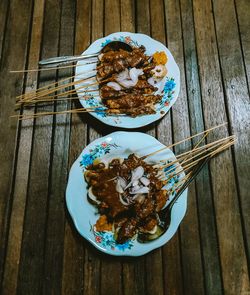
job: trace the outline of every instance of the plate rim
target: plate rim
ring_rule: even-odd
[[[185,200],[184,205],[184,209],[183,214],[180,218],[176,230],[172,234],[167,241],[162,240],[161,242],[156,243],[153,247],[149,247],[149,249],[145,249],[136,253],[130,253],[130,250],[122,252],[120,251],[116,251],[110,252],[110,250],[102,247],[87,235],[84,232],[80,227],[75,217],[71,207],[71,202],[69,194],[70,186],[70,178],[72,177],[73,173],[75,167],[80,165],[80,161],[81,157],[84,152],[90,145],[94,145],[99,142],[109,137],[113,137],[115,133],[115,135],[122,134],[136,134],[145,135],[158,142],[163,145],[161,142],[151,135],[140,132],[116,131],[111,133],[104,136],[98,138],[86,145],[72,165],[69,172],[66,190],[65,192],[65,196],[67,209],[75,226],[77,231],[83,238],[89,242],[96,248],[102,252],[109,255],[113,256],[117,256],[138,257],[144,255],[154,250],[163,246],[169,242],[176,233],[181,223],[185,216],[187,210],[187,206],[188,188],[183,192],[182,196]],[[150,244],[145,245],[151,245]]]
[[[160,46],[163,46],[167,52],[168,56],[170,56],[172,61],[175,65],[176,70],[176,74],[175,78],[177,78],[175,82],[177,81],[176,85],[175,94],[169,105],[166,110],[162,109],[164,112],[162,115],[161,111],[157,111],[153,116],[157,116],[153,120],[146,123],[140,122],[142,123],[135,122],[132,127],[130,124],[119,123],[115,123],[115,120],[109,121],[105,120],[105,118],[99,117],[96,113],[89,112],[87,113],[99,121],[109,126],[117,128],[133,129],[137,128],[141,128],[149,125],[154,123],[161,119],[167,114],[174,104],[178,98],[180,93],[181,86],[180,73],[180,69],[173,55],[170,50],[166,46],[166,45],[146,34],[140,33],[136,33],[123,31],[121,32],[115,32],[97,39],[90,44],[81,54],[82,55],[87,51],[97,42],[101,41],[105,42],[105,39],[112,38],[117,37],[115,36],[122,37],[126,37],[128,36],[132,38],[137,36],[141,36],[143,38],[152,39],[149,41],[152,41]],[[78,61],[76,65],[76,75],[78,75],[78,71],[81,65],[82,61]],[[84,107],[83,100],[78,92],[76,87],[76,91],[79,99],[80,104]],[[112,116],[116,118],[119,120],[119,116]],[[74,81],[76,81],[81,77],[75,78]],[[149,114],[144,116],[150,116]]]

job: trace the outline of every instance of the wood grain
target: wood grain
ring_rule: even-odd
[[[246,79],[242,54],[240,47],[240,41],[238,31],[235,9],[233,1],[215,1],[214,6],[214,10],[216,30],[222,77],[223,86],[225,90],[226,99],[227,103],[226,104],[230,125],[231,132],[236,135],[237,139],[234,149],[234,153],[237,177],[238,189],[240,199],[240,203],[242,215],[243,231],[246,241],[246,249],[249,264],[250,246],[250,220],[249,216],[250,208],[249,196],[250,184],[249,180],[250,176],[250,172],[248,168],[250,161],[250,151],[248,147],[250,144],[250,106],[248,94],[247,80]],[[222,17],[221,10],[224,5],[227,5]]]
[[[0,242],[0,285],[2,281],[4,260],[5,260],[6,243],[8,232],[9,219],[12,202],[12,190],[15,162],[15,152],[17,148],[17,141],[18,133],[16,133],[17,124],[15,120],[10,120],[9,116],[12,114],[15,100],[15,95],[22,92],[24,80],[22,74],[13,76],[8,72],[12,68],[24,69],[25,65],[29,40],[29,26],[32,8],[32,1],[27,0],[22,3],[18,1],[11,1],[8,20],[6,24],[5,34],[5,38],[2,51],[2,60],[0,66],[0,131],[0,157],[1,163],[0,176],[1,180],[0,185]],[[15,11],[19,9],[19,13],[14,19]],[[18,52],[18,58],[16,58]]]
[[[201,251],[203,264],[205,291],[206,289],[206,294],[221,294],[222,290],[222,281],[220,269],[220,261],[218,247],[217,233],[216,228],[212,194],[212,189],[210,184],[210,180],[208,167],[205,167],[200,173],[196,181],[196,195],[198,210],[200,233]],[[185,66],[189,114],[191,134],[195,134],[204,130],[203,115],[202,100],[199,79],[198,63],[197,62],[193,15],[192,6],[192,1],[188,0],[181,0],[181,11],[182,23]],[[199,139],[194,137],[193,144],[196,144]]]
[[[1,61],[2,53],[3,43],[4,45],[4,40],[6,25],[8,18],[9,5],[10,1],[5,0],[0,2],[0,63]]]
[[[188,293],[191,292],[194,294],[204,294],[204,281],[202,264],[201,259],[201,255],[198,218],[197,214],[196,195],[196,191],[193,183],[189,187],[187,210],[186,215],[180,227],[181,241],[182,268],[183,282]],[[185,71],[183,45],[181,32],[182,28],[179,2],[173,1],[168,1],[166,4],[166,16],[168,31],[168,36],[172,36],[168,38],[168,47],[174,54],[176,61],[179,66],[180,70],[181,87],[179,97],[174,106],[172,111],[174,142],[178,142],[183,138],[190,136],[190,132],[188,110],[188,106],[186,88]],[[177,154],[190,149],[190,142],[185,143],[177,146],[174,149]]]
[[[218,233],[223,282],[223,287],[226,294],[239,294],[243,292],[248,292],[247,266],[242,234],[242,232],[237,229],[241,228],[241,224],[238,199],[235,180],[235,176],[232,161],[232,157],[230,151],[226,151],[211,162],[211,170],[214,200]],[[212,12],[212,5],[210,1],[202,1],[194,0],[194,7],[195,27],[198,58],[199,62],[204,111],[205,126],[208,127],[227,120],[226,108],[224,102],[224,96],[216,40],[215,30]],[[220,137],[228,134],[224,127],[215,135],[209,139]],[[235,277],[239,278],[236,281]]]
[[[250,75],[249,34],[250,22],[248,0],[139,0],[23,0],[1,0],[0,5],[0,160],[0,294],[107,294],[138,295],[171,294],[244,295],[249,293],[249,229],[249,156],[250,125],[249,83]],[[190,186],[187,213],[178,232],[164,247],[139,258],[112,257],[99,252],[79,235],[65,206],[65,190],[69,169],[85,146],[96,138],[117,130],[102,123],[87,114],[60,115],[19,122],[7,118],[12,114],[16,95],[33,90],[68,75],[72,75],[72,70],[51,71],[46,73],[10,74],[8,70],[16,70],[36,68],[39,59],[59,55],[80,54],[96,39],[117,31],[127,31],[144,33],[168,46],[181,69],[181,92],[174,106],[164,118],[137,131],[148,133],[167,145],[220,123],[228,120],[228,127],[222,128],[208,137],[208,142],[232,133],[237,135],[238,140],[233,150],[224,152],[202,171],[196,181]],[[65,109],[79,107],[79,103],[74,101],[22,110],[26,114],[32,114],[36,111]],[[194,140],[175,149],[180,152],[195,144]]]
[[[35,123],[34,136],[32,145],[32,155],[30,167],[30,174],[27,200],[23,232],[21,255],[17,288],[17,292],[21,294],[30,294],[38,292],[43,287],[44,275],[44,268],[45,246],[47,227],[48,196],[50,188],[51,162],[50,164],[53,138],[53,117],[44,117],[36,119]],[[58,55],[60,20],[60,5],[59,1],[47,1],[45,7],[45,14],[43,30],[43,37],[41,53],[41,58],[44,58]],[[44,86],[49,79],[50,84],[55,78],[55,73],[50,73],[50,75],[42,74],[40,76],[41,83],[40,86]],[[53,106],[48,106],[44,107],[37,107],[38,111],[49,111],[53,110]],[[32,272],[29,271],[32,266]],[[53,26],[53,30],[49,29]]]
[[[16,170],[15,183],[13,195],[13,202],[9,230],[8,248],[6,255],[5,270],[3,284],[3,289],[5,294],[14,294],[16,290],[21,247],[26,201],[28,182],[29,178],[30,158],[32,150],[33,120],[23,122],[20,126],[21,129],[17,159]],[[34,4],[33,19],[32,23],[33,23],[31,35],[28,62],[28,68],[35,68],[39,60],[40,49],[42,30],[44,7],[44,3],[40,1],[36,1]],[[37,78],[37,73],[31,73],[27,74],[26,81],[25,93],[33,90],[35,86],[34,82]],[[34,110],[29,110],[24,113],[32,113]]]
[[[238,24],[239,36],[241,42],[241,46],[242,52],[244,58],[245,72],[248,82],[248,89],[249,91],[250,79],[250,41],[249,37],[250,25],[249,14],[250,8],[250,4],[248,0],[236,0],[235,3],[236,15]]]
[[[62,294],[78,294],[83,292],[84,288],[88,288],[87,282],[88,274],[86,271],[86,280],[85,277],[85,264],[86,260],[85,255],[85,244],[83,239],[76,230],[72,221],[70,214],[67,212],[67,216],[65,225],[64,240],[64,250],[62,288]],[[90,1],[75,1],[75,8],[77,12],[75,20],[75,33],[74,54],[80,54],[90,43],[90,34],[89,29],[91,21],[90,6]],[[72,114],[71,119],[70,137],[69,150],[68,171],[87,143],[87,128],[85,116],[80,116],[77,114]],[[72,103],[72,108],[76,107],[74,103]]]
[[[50,187],[48,195],[47,216],[46,224],[47,228],[46,233],[45,251],[44,258],[44,272],[43,293],[46,294],[61,294],[63,260],[64,246],[63,248],[64,238],[65,208],[65,204],[64,202],[68,171],[67,167],[69,146],[70,126],[70,116],[65,114],[60,115],[56,115],[54,119],[53,130],[52,129],[53,136],[51,156],[50,160],[51,164],[50,181],[49,179]],[[73,2],[68,0],[61,1],[60,22],[59,49],[58,55],[74,55],[74,33],[75,25],[74,20],[75,10],[75,6]],[[70,102],[58,103],[55,107],[57,111],[64,110],[70,108]],[[72,76],[72,69],[66,69],[58,71],[58,76]]]

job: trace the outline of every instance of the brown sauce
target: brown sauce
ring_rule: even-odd
[[[97,206],[100,214],[102,215],[102,220],[104,220],[103,214],[106,217],[107,223],[113,223],[116,231],[117,242],[122,243],[131,238],[139,231],[143,232],[152,230],[157,224],[157,214],[164,206],[168,198],[166,191],[161,190],[165,183],[157,178],[157,170],[152,165],[148,164],[133,154],[132,154],[121,163],[119,159],[112,160],[106,169],[103,163],[94,164],[88,167],[85,173],[85,177],[95,196],[99,203]],[[139,166],[143,167],[144,175],[151,182],[147,185],[149,189],[148,193],[135,195],[138,196],[133,200],[133,195],[129,189],[124,189],[123,193],[117,193],[117,177],[122,177],[128,185],[131,179],[132,171]],[[121,195],[123,199],[125,197],[132,202],[125,203],[121,201]]]

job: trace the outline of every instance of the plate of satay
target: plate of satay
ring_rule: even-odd
[[[149,124],[163,117],[169,110],[175,102],[178,96],[180,88],[180,71],[170,51],[161,43],[144,34],[131,33],[127,32],[118,32],[97,40],[91,44],[89,48],[82,53],[83,56],[88,55],[98,52],[97,61],[89,62],[82,60],[78,61],[76,66],[75,85],[76,92],[83,107],[93,116],[104,123],[115,127],[132,128],[138,128]],[[127,44],[119,49],[107,45],[116,43],[121,44]]]
[[[160,213],[174,197],[177,191],[181,180],[185,179],[185,174],[177,162],[176,158],[171,150],[167,148],[156,139],[147,134],[135,132],[115,132],[104,137],[98,139],[89,144],[82,152],[71,168],[66,191],[66,201],[69,212],[79,233],[98,249],[108,254],[119,256],[139,256],[163,245],[173,236],[185,214],[187,205],[187,190],[185,190],[174,204],[171,213],[171,221],[166,231],[162,226],[160,218]]]

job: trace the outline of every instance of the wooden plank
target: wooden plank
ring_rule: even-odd
[[[132,0],[123,0],[125,1],[121,1],[120,6],[121,4],[120,11],[121,9],[120,15],[121,13],[121,31],[134,32],[135,30],[135,2]]]
[[[181,241],[181,247],[183,283],[187,292],[192,292],[192,294],[204,294],[204,281],[201,257],[201,253],[199,231],[199,226],[197,213],[196,192],[194,184],[189,185],[187,211],[185,217],[180,227]],[[179,2],[173,1],[166,1],[166,15],[168,35],[168,44],[169,48],[174,55],[176,61],[179,66],[180,70],[181,87],[179,96],[172,110],[173,126],[173,137],[175,142],[177,142],[184,138],[188,137],[190,133],[186,87],[184,59],[182,35],[182,28]],[[176,146],[175,152],[179,153],[190,149],[190,142],[189,142]]]
[[[249,264],[250,246],[250,217],[249,219],[250,206],[249,197],[250,185],[249,181],[250,175],[249,166],[250,168],[250,151],[248,147],[250,144],[250,109],[249,96],[242,55],[238,31],[234,2],[229,0],[227,1],[216,1],[214,4],[214,10],[217,38],[222,74],[227,103],[227,107],[230,123],[230,128],[233,134],[237,135],[237,142],[234,149],[235,155],[235,160],[237,179],[243,223],[244,228],[243,229],[245,237],[248,262]],[[221,13],[224,4],[227,8]]]
[[[84,246],[85,248],[85,241],[77,232],[73,224],[69,213],[67,212],[67,217],[65,226],[63,271],[62,294],[78,294],[83,291],[88,277],[88,273],[84,271],[85,255]],[[79,54],[90,44],[90,35],[89,31],[90,23],[90,1],[77,1],[76,10],[77,12],[75,22],[75,54]],[[69,169],[77,158],[87,143],[87,132],[86,117],[73,114],[71,118],[70,150],[69,151]],[[73,103],[71,107],[75,108],[75,103]]]
[[[158,1],[145,1],[137,6],[137,10],[140,15],[140,20],[138,19],[138,30],[151,36],[157,39],[161,38],[165,38],[164,31],[164,22],[163,5],[162,1],[156,0]],[[145,287],[148,294],[164,294],[163,280],[162,257],[162,253],[161,249],[157,249],[145,256],[145,267],[146,271],[145,280]],[[147,127],[147,133],[154,137],[157,137],[156,128],[155,129],[156,123],[154,123]],[[143,23],[142,18],[144,19],[144,23],[148,23],[150,26],[141,27],[139,26]],[[158,14],[157,19],[154,18],[156,14]],[[161,30],[163,25],[163,31]],[[155,32],[159,29],[159,32]]]
[[[10,1],[5,0],[0,2],[0,63],[1,61],[2,53],[3,43],[4,45],[5,30],[9,12],[9,7]]]
[[[17,283],[18,269],[20,257],[21,246],[23,226],[25,209],[29,174],[30,161],[31,147],[32,149],[33,120],[23,121],[21,125],[21,129],[17,159],[15,182],[13,196],[13,202],[10,223],[8,245],[6,256],[4,277],[3,282],[3,294],[15,294]],[[41,38],[43,19],[44,7],[44,3],[39,0],[34,3],[33,19],[32,23],[33,23],[30,42],[28,64],[28,68],[35,68],[39,60]],[[34,89],[33,81],[37,79],[37,73],[31,72],[26,76],[26,86],[25,93]],[[32,113],[29,110],[28,113]]]
[[[204,279],[206,294],[221,294],[222,290],[222,280],[220,270],[220,262],[218,248],[218,242],[216,234],[215,215],[214,211],[211,187],[208,167],[205,167],[200,173],[196,181],[196,194],[198,209],[200,232],[204,273]],[[198,67],[196,53],[192,4],[192,0],[182,0],[181,3],[182,24],[184,48],[186,80],[190,123],[191,133],[194,134],[198,133],[204,130],[202,103],[199,79]],[[194,140],[194,144],[195,144],[199,138]]]
[[[235,181],[234,169],[230,150],[226,151],[210,163],[211,172],[217,225],[223,282],[224,293],[228,294],[243,294],[248,292],[247,266],[242,234],[238,198]],[[198,57],[203,101],[205,124],[206,128],[217,124],[227,120],[226,108],[224,102],[223,87],[221,77],[213,18],[211,1],[194,0],[194,18]],[[217,133],[209,138],[209,140],[224,136],[228,134],[226,128],[221,128]],[[227,10],[225,5],[222,10]]]
[[[249,17],[250,3],[248,0],[236,0],[235,2],[236,14],[237,19],[239,28],[241,45],[242,47],[242,51],[244,59],[245,70],[246,72],[248,83],[248,89],[249,91],[250,79],[250,41],[249,37],[250,25]]]
[[[139,258],[124,259],[122,265],[122,269],[123,295],[137,295],[146,293],[144,277],[142,270],[145,268],[145,261],[144,257],[137,257]],[[135,30],[135,3],[130,0],[121,1],[121,31],[134,32]],[[140,18],[139,14],[138,16],[139,20]]]
[[[0,188],[0,241],[0,285],[1,285],[3,273],[3,267],[5,254],[8,229],[12,198],[12,183],[13,169],[15,161],[15,154],[16,132],[17,122],[9,118],[13,111],[13,107],[17,93],[21,93],[23,89],[23,75],[21,74],[14,75],[9,73],[9,69],[22,69],[25,67],[25,63],[27,51],[27,44],[29,36],[29,28],[32,6],[32,1],[28,0],[22,3],[15,1],[11,1],[8,21],[6,25],[6,35],[2,52],[2,59],[0,71],[0,102],[1,100],[0,109],[0,134],[1,138],[0,147],[0,156],[1,164],[0,175],[1,179]],[[14,17],[16,10],[20,13]]]
[[[47,222],[46,224],[48,204],[47,199],[50,185],[51,147],[53,135],[52,131],[53,117],[46,116],[36,119],[32,147],[32,153],[28,191],[28,197],[26,207],[20,263],[17,290],[17,292],[24,294],[33,294],[40,291],[43,285],[45,245]],[[58,53],[59,31],[60,25],[60,1],[53,1],[47,0],[45,7],[45,14],[43,32],[43,40],[41,58],[56,56]],[[44,82],[38,85],[40,86],[46,85],[47,80],[54,81],[56,76],[54,71],[48,74],[44,73],[40,75],[40,80]],[[38,111],[48,111],[53,110],[53,106],[37,107]]]
[[[120,259],[116,259],[115,257],[111,257],[103,254],[100,258],[100,271],[101,275],[100,280],[100,291],[99,289],[100,294],[110,294],[108,295],[122,294],[122,269]],[[103,15],[104,21],[104,34],[105,36],[114,32],[120,32],[120,0],[106,0],[104,3],[104,8],[103,10],[105,14]],[[97,132],[91,134],[90,140],[92,141],[97,136],[103,135],[104,132],[109,133],[112,129],[106,126],[105,125],[105,130],[102,125],[98,125],[97,129],[95,128]],[[99,26],[99,32],[95,32],[95,35],[101,35],[101,26]],[[112,274],[112,279],[110,278]]]
[[[69,139],[70,131],[70,116],[63,114],[61,115],[57,115],[54,121],[52,150],[51,164],[50,187],[48,201],[48,209],[44,263],[44,275],[45,279],[43,283],[43,294],[61,294],[62,274],[63,265],[64,241],[65,206],[64,200],[68,174],[67,164],[68,164]],[[61,4],[60,18],[59,56],[74,54],[74,47],[75,3],[69,0],[63,0]],[[59,111],[71,108],[70,107],[70,101],[56,104],[56,110]],[[72,69],[59,70],[59,76],[72,76],[73,72]]]
[[[164,290],[165,294],[182,294],[182,278],[181,267],[180,246],[180,242],[178,232],[174,238],[165,245],[162,249],[162,262],[163,270]],[[172,109],[164,116],[164,118],[157,123],[157,134],[158,140],[166,145],[172,144],[172,124],[171,119]],[[156,38],[164,44],[167,42],[167,28],[164,27],[167,25],[166,19],[163,20],[165,21],[161,20],[161,25],[152,22],[152,36]],[[160,6],[162,10],[158,16],[159,12],[156,7],[153,13],[151,11],[151,18],[157,18],[160,16],[162,20],[162,13],[164,13],[165,7]],[[165,18],[166,11],[164,16]],[[153,4],[153,2],[150,3]]]
[[[96,254],[96,250],[85,240],[84,247],[84,266],[83,264],[84,272],[84,285],[83,290],[84,294],[99,294],[100,278],[100,259]],[[103,1],[98,0],[92,2],[92,8],[90,2],[87,9],[87,6],[85,10],[85,16],[87,12],[90,16],[92,13],[92,18],[88,20],[90,25],[88,26],[91,28],[88,39],[90,43],[95,40],[102,36],[103,28]],[[85,130],[89,135],[87,139],[88,143],[92,134],[97,137],[98,137],[97,133],[90,127],[86,125]],[[88,115],[86,117],[89,123],[91,122],[90,117],[92,116]],[[86,44],[85,46],[80,50],[84,50],[86,48]],[[84,15],[81,16],[84,17]]]

